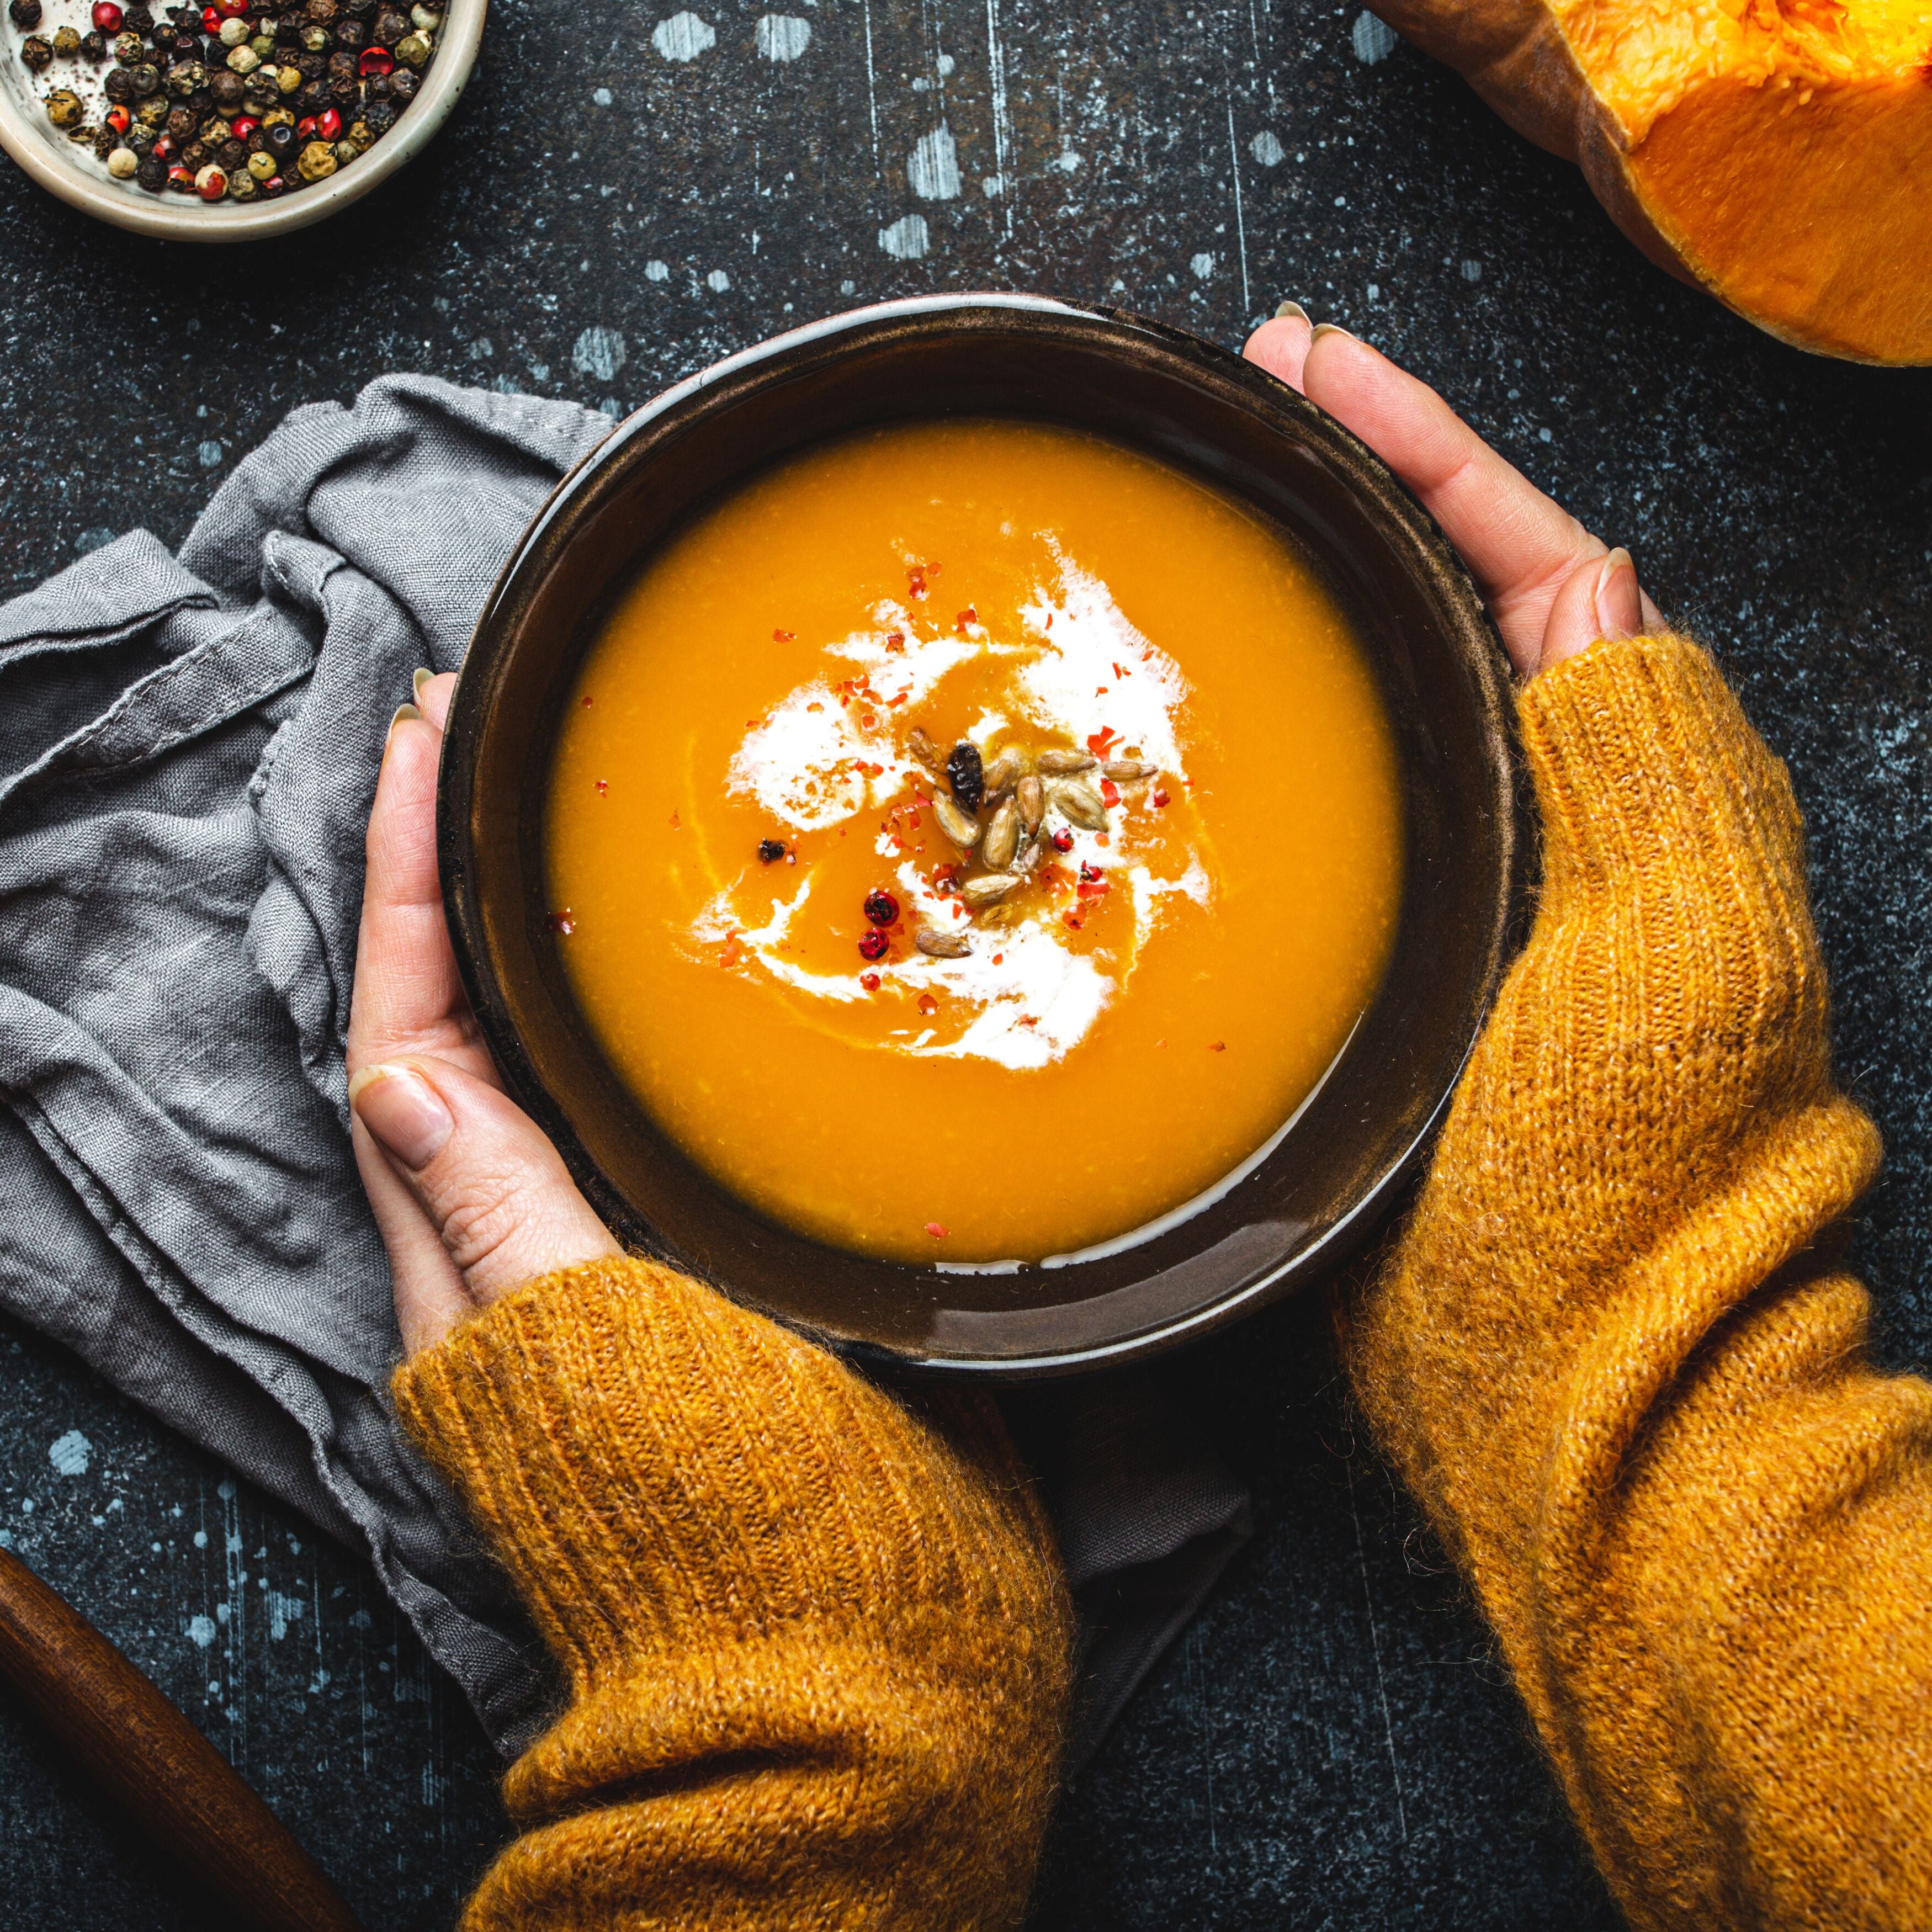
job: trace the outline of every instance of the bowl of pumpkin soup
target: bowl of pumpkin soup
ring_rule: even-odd
[[[1398,1198],[1446,1104],[1507,958],[1524,858],[1506,666],[1474,589],[1429,519],[1362,445],[1274,379],[1208,343],[1142,320],[1045,298],[974,295],[890,303],[796,331],[705,370],[629,419],[566,480],[525,535],[486,605],[449,716],[439,812],[443,889],[465,982],[504,1075],[618,1232],[836,1346],[916,1365],[1024,1376],[1143,1354],[1207,1331],[1335,1264]]]

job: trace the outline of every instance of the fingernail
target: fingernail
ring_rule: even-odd
[[[386,750],[397,726],[406,720],[421,720],[423,715],[416,705],[412,703],[406,703],[398,706],[393,717],[386,738]]]
[[[423,1077],[406,1066],[380,1064],[361,1069],[350,1082],[349,1098],[355,1113],[377,1142],[405,1167],[415,1172],[425,1167],[444,1147],[454,1130],[454,1118],[440,1096]]]
[[[413,674],[412,686],[415,699],[420,704],[424,686],[433,679],[434,674],[428,668],[417,668]]]
[[[1601,562],[1593,595],[1594,610],[1600,634],[1604,639],[1618,640],[1638,635],[1642,628],[1641,596],[1632,557],[1628,550],[1620,546],[1611,550]]]
[[[1291,299],[1281,302],[1274,312],[1276,319],[1300,320],[1306,323],[1310,319],[1306,311],[1299,303]]]
[[[1325,322],[1313,326],[1312,334],[1313,339],[1318,340],[1325,334],[1332,334],[1344,336],[1351,340],[1360,340],[1350,332],[1337,325]]]

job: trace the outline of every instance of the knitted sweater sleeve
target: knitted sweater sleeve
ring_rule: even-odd
[[[916,1411],[872,1388],[823,1352],[680,1276],[644,1262],[613,1261],[568,1270],[525,1287],[398,1371],[394,1393],[406,1426],[466,1502],[568,1679],[565,1714],[508,1773],[504,1796],[520,1835],[496,1862],[466,1908],[465,1932],[704,1928],[847,1932],[1006,1928],[1020,1917],[1052,1800],[1070,1672],[1071,1616],[1048,1524],[993,1410],[980,1396],[942,1396]]]
[[[1451,1112],[1414,1218],[1380,1275],[1344,1313],[1358,1396],[1478,1594],[1600,1864],[1638,1928],[1905,1928],[1932,1916],[1932,1385],[1875,1371],[1865,1354],[1868,1295],[1835,1262],[1832,1232],[1875,1174],[1876,1130],[1832,1083],[1825,982],[1806,902],[1802,833],[1784,770],[1755,736],[1708,659],[1681,638],[1600,644],[1528,687],[1522,730],[1546,825],[1544,890],[1531,940],[1510,974]]]

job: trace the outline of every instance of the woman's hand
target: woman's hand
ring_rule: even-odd
[[[372,812],[347,1055],[355,1154],[392,1264],[398,1324],[410,1354],[440,1342],[459,1321],[526,1281],[562,1266],[620,1252],[542,1132],[504,1094],[464,994],[445,920],[435,854],[435,796],[442,728],[456,679],[418,674],[417,704],[403,707],[392,728]]]
[[[1577,653],[1600,638],[1624,638],[1664,628],[1662,616],[1640,590],[1628,551],[1608,548],[1483,442],[1435,392],[1354,337],[1330,326],[1314,328],[1298,305],[1288,304],[1248,340],[1245,356],[1303,394],[1372,448],[1432,514],[1478,580],[1516,672],[1526,680]]]

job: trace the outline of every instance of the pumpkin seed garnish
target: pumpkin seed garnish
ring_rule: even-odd
[[[1094,768],[1097,761],[1093,756],[1066,750],[1054,749],[1042,752],[1038,760],[1039,770],[1044,774],[1064,776],[1085,771]]]
[[[936,776],[944,775],[946,762],[944,756],[923,728],[916,725],[912,728],[909,738],[909,747],[914,758]]]
[[[998,872],[1011,865],[1016,850],[1019,824],[1018,808],[1010,797],[997,806],[986,832],[981,852],[986,866]]]
[[[934,815],[942,832],[952,843],[969,851],[978,841],[980,829],[977,820],[942,795],[935,795],[932,802]]]
[[[1106,808],[1098,792],[1083,779],[1075,778],[1056,778],[1048,789],[1049,802],[1072,824],[1086,830],[1096,831],[1106,830],[1108,824]]]
[[[966,904],[976,910],[995,905],[1018,888],[1023,881],[1019,875],[1011,873],[985,873],[968,880],[958,888],[958,896]]]
[[[1025,772],[1024,760],[1017,748],[1010,746],[1003,749],[984,770],[984,782],[988,798],[1013,786]]]
[[[1041,779],[1037,776],[1029,773],[1018,780],[1015,795],[1022,825],[1028,838],[1037,832],[1045,812],[1045,791]]]
[[[966,956],[972,950],[970,937],[964,932],[944,930],[932,926],[921,926],[914,938],[916,948],[922,953],[932,957],[956,958]]]
[[[1159,766],[1143,760],[1127,759],[1108,760],[1101,766],[1101,771],[1106,778],[1119,782],[1129,782],[1149,778],[1158,774]]]

